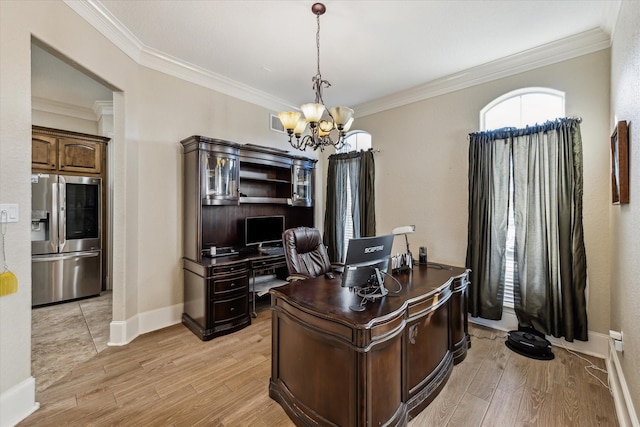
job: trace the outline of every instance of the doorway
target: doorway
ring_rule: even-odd
[[[41,307],[32,310],[32,374],[36,380],[36,390],[40,392],[72,370],[74,366],[106,348],[109,341],[110,325],[113,319],[112,248],[112,203],[110,199],[112,192],[111,163],[109,154],[112,150],[114,133],[113,114],[114,88],[95,75],[80,67],[73,61],[36,39],[32,38],[31,51],[32,125],[92,135],[106,136],[113,139],[107,144],[106,174],[101,190],[105,193],[102,226],[105,231],[102,238],[102,291],[100,296]]]

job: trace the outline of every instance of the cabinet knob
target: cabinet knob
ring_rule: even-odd
[[[231,283],[230,286],[230,287],[234,287],[235,285],[235,283]]]
[[[231,312],[235,310],[235,307],[231,307],[230,310]]]

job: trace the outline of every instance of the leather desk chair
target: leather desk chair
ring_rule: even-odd
[[[289,274],[288,281],[317,277],[335,269],[343,264],[332,264],[329,259],[328,253],[318,229],[305,227],[298,227],[285,230],[283,233],[283,240],[284,254]]]

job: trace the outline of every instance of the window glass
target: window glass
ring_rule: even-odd
[[[481,130],[488,130],[509,127],[523,128],[565,116],[565,101],[563,92],[546,88],[527,88],[510,92],[494,100],[481,110],[480,115]]]
[[[361,151],[366,150],[371,148],[372,146],[371,134],[367,132],[359,130],[355,130],[347,133],[345,137],[345,143],[341,149],[336,151],[339,153],[346,153],[352,151]]]

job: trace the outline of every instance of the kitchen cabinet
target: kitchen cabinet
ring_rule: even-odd
[[[38,126],[32,126],[32,171],[45,173],[52,172],[63,172],[67,174],[98,176],[102,176],[106,163],[106,145],[110,138]]]

